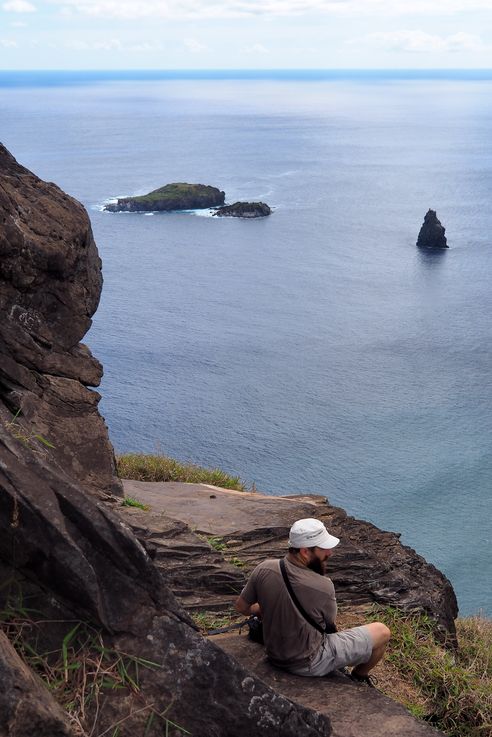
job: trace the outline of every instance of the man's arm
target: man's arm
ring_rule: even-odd
[[[237,611],[246,616],[256,616],[261,617],[261,611],[260,606],[257,602],[250,605],[242,596],[239,596],[235,603],[235,607]]]

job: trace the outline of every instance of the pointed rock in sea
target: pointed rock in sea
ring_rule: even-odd
[[[437,249],[448,248],[447,241],[445,234],[445,229],[442,225],[436,214],[436,211],[429,209],[425,216],[424,221],[418,236],[417,247]]]

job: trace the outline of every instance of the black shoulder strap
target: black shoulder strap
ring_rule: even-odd
[[[282,575],[286,586],[293,602],[301,614],[309,624],[313,626],[316,630],[323,634],[327,631],[311,618],[304,609],[297,598],[293,590],[288,577],[285,564],[285,562],[282,558],[279,562]]]

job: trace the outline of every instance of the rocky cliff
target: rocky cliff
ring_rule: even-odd
[[[203,737],[322,737],[330,735],[329,719],[276,693],[198,633],[141,544],[108,505],[100,500],[101,494],[115,487],[112,451],[103,422],[97,412],[98,396],[86,387],[98,383],[102,368],[78,342],[88,328],[99,298],[101,283],[100,263],[85,210],[54,185],[43,182],[18,164],[3,147],[0,151],[0,302],[2,313],[0,328],[0,604],[2,628],[9,632],[23,656],[37,668],[49,651],[48,668],[60,657],[61,698],[73,716],[68,725],[48,692],[38,688],[30,706],[25,699],[31,683],[29,673],[5,641],[0,639],[0,733],[14,737],[67,735],[174,736],[191,733]],[[65,688],[78,675],[82,690],[68,696]],[[106,659],[113,658],[112,677],[106,671]]]
[[[8,426],[10,435],[19,437],[35,457],[45,456],[46,464],[88,489],[121,494],[121,487],[115,475],[114,459],[105,424],[97,409],[100,395],[87,387],[99,386],[103,368],[80,341],[91,325],[91,318],[98,305],[102,286],[101,264],[87,215],[83,207],[53,184],[44,182],[18,164],[6,149],[0,145],[0,368],[0,414],[4,430]]]

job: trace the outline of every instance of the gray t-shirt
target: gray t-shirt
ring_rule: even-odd
[[[305,620],[293,602],[282,577],[278,560],[268,559],[255,568],[240,596],[249,604],[259,603],[261,608],[266,649],[269,660],[278,667],[289,668],[307,665],[318,651],[322,642],[323,635]],[[287,574],[292,587],[299,601],[306,611],[320,626],[325,627],[327,622],[334,623],[336,619],[337,609],[334,586],[331,580],[292,560],[286,555],[285,559]]]

